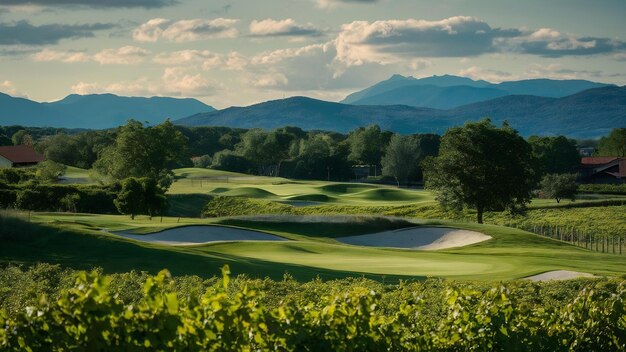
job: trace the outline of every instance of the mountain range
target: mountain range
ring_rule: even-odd
[[[123,124],[131,118],[151,124],[159,123],[168,118],[177,119],[198,113],[214,111],[215,109],[195,99],[187,98],[183,99],[164,97],[153,97],[149,98],[137,97],[124,97],[111,94],[70,95],[61,100],[48,103],[41,103],[0,93],[0,125],[9,125],[37,126],[56,127],[101,129],[115,127]]]
[[[341,103],[356,105],[403,105],[441,109],[449,109],[472,103],[484,101],[509,95],[533,95],[537,96],[559,98],[578,93],[588,89],[610,86],[612,85],[582,80],[564,80],[536,79],[504,82],[496,84],[481,80],[473,80],[469,78],[449,75],[433,76],[420,79],[398,75],[393,75],[392,77],[363,90],[350,94]]]
[[[296,97],[270,101],[245,107],[233,107],[217,111],[195,115],[174,121],[177,124],[188,126],[225,126],[247,128],[274,128],[288,125],[310,130],[327,130],[345,132],[358,127],[376,123],[382,128],[401,133],[444,133],[447,128],[486,117],[490,117],[494,123],[500,124],[506,120],[523,135],[563,135],[582,138],[594,138],[608,134],[613,128],[626,126],[626,87],[605,86],[598,88],[594,88],[560,98],[525,95],[509,95],[485,101],[465,105],[451,109],[436,109],[403,105],[353,105],[323,101],[304,97]]]
[[[0,93],[0,125],[17,125],[101,129],[119,126],[131,118],[153,124],[159,123],[169,118],[178,124],[188,126],[223,126],[247,128],[258,127],[267,129],[290,125],[309,130],[324,130],[345,132],[361,126],[377,124],[382,128],[401,133],[444,133],[447,128],[486,117],[499,124],[506,120],[524,135],[566,135],[574,137],[597,137],[605,135],[614,127],[626,127],[626,87],[580,80],[558,80],[540,79],[495,83],[450,75],[434,76],[420,79],[395,75],[390,78],[349,96],[340,103],[331,102],[302,97],[274,100],[243,107],[231,107],[219,111],[195,99],[122,97],[111,94],[89,95],[70,95],[56,102],[41,103]]]

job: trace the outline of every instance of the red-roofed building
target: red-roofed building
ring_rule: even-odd
[[[604,184],[609,183],[626,183],[626,158],[614,157],[583,157],[581,161],[581,175],[583,182],[590,183],[600,183]]]
[[[36,165],[45,159],[43,156],[35,151],[31,146],[23,145],[18,145],[16,146],[0,146],[0,168],[21,167]]]

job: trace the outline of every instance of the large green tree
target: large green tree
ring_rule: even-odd
[[[147,177],[141,178],[130,177],[121,182],[121,188],[114,202],[117,209],[120,213],[130,215],[132,220],[136,215],[145,214],[151,217],[155,215],[162,214],[167,205],[167,200],[165,194],[165,190],[159,185],[155,179]]]
[[[530,145],[513,129],[505,123],[501,129],[492,124],[490,120],[486,119],[479,122],[471,122],[462,127],[450,128],[442,138],[438,157],[428,159],[425,163],[425,179],[427,188],[432,189],[443,206],[459,209],[466,207],[476,209],[478,223],[482,223],[484,211],[499,211],[524,205],[530,201],[532,189],[536,183],[536,177],[533,168],[534,162]]]
[[[119,129],[117,136],[113,144],[102,151],[101,156],[94,165],[98,171],[117,180],[121,180],[131,177],[150,177],[157,180],[162,187],[167,188],[171,183],[172,176],[171,169],[184,162],[189,158],[187,151],[187,139],[168,121],[154,127],[145,127],[138,121],[131,120]]]
[[[579,165],[581,158],[577,148],[577,142],[563,136],[551,137],[547,137],[531,136],[528,140],[532,148],[532,152],[538,163],[538,172],[542,174],[558,174],[574,172]]]
[[[388,136],[382,132],[379,126],[375,125],[373,125],[363,128],[359,128],[352,132],[350,134],[348,138],[350,145],[350,150],[349,159],[352,163],[368,165],[374,166],[375,170],[375,174],[377,174],[377,168],[380,164],[384,149],[389,140]]]
[[[416,139],[412,136],[403,136],[395,134],[392,137],[381,160],[382,168],[382,175],[394,177],[399,188],[401,181],[407,181],[410,174],[414,172],[418,166],[418,161],[420,157],[420,151]]]
[[[614,128],[608,136],[601,138],[598,147],[598,156],[605,156],[626,157],[626,128]]]

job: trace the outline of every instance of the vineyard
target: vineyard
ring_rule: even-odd
[[[54,267],[34,268],[25,272],[14,266],[0,271],[0,281],[12,280],[17,287],[0,290],[0,349],[9,351],[122,350],[277,351],[617,351],[626,349],[626,283],[621,279],[576,280],[565,284],[510,282],[505,284],[459,283],[430,280],[423,282],[405,282],[392,286],[361,279],[300,283],[286,277],[281,281],[230,278],[228,267],[224,267],[222,277],[204,281],[196,277],[172,278],[166,270],[153,277],[135,272],[108,276],[93,272],[61,273]],[[54,273],[63,279],[58,284],[65,287],[56,291],[44,284],[27,298],[16,289],[21,285],[45,277],[54,280]]]

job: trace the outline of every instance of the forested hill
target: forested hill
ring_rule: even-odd
[[[87,128],[98,129],[116,127],[123,124],[130,118],[151,123],[159,123],[168,118],[176,119],[202,112],[214,111],[215,109],[195,99],[183,99],[164,97],[153,97],[149,98],[137,97],[126,97],[108,94],[78,95],[74,94],[56,102],[46,103],[41,103],[0,93],[0,125],[14,125],[48,127]]]
[[[460,125],[467,121],[490,117],[496,124],[506,120],[524,135],[566,135],[574,137],[595,137],[606,135],[612,128],[626,126],[626,87],[609,86],[591,89],[572,95],[561,98],[551,98],[522,95],[507,96],[447,110],[440,110],[399,105],[393,106],[357,106],[323,101],[301,97],[295,97],[267,102],[246,107],[235,107],[213,112],[193,115],[176,121],[177,124],[189,126],[223,126],[249,128],[274,128],[288,125],[300,127],[307,130],[318,129],[346,132],[357,127],[376,123],[382,128],[401,133],[442,133],[451,126]]]

